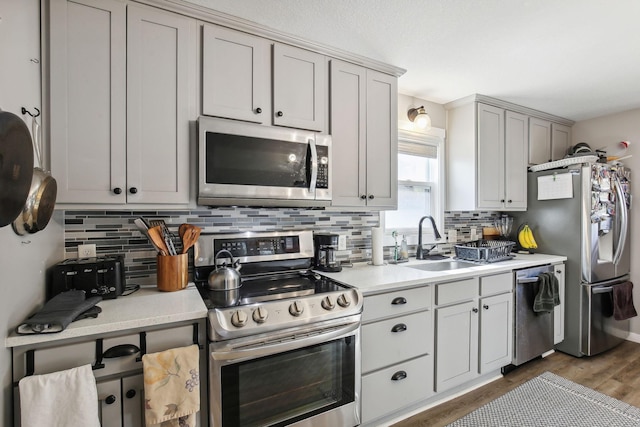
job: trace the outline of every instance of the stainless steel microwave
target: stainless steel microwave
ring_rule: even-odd
[[[286,128],[282,128],[209,117],[199,117],[198,122],[199,167],[198,204],[209,206],[248,206],[317,207],[328,206],[331,201],[331,182],[332,178],[330,157],[331,137],[316,132]]]

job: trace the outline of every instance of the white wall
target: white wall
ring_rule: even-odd
[[[38,308],[45,298],[45,272],[47,267],[63,259],[63,231],[61,221],[61,212],[57,211],[44,231],[22,238],[15,234],[10,226],[0,228],[0,330],[6,335],[21,321]],[[0,70],[0,108],[21,116],[20,110],[22,105],[32,111],[34,107],[41,108],[40,65],[30,59],[40,59],[39,0],[0,0],[0,56],[2,63]],[[2,385],[0,391],[0,425],[9,427],[12,423],[12,407],[11,351],[3,346],[0,349],[0,380]],[[30,117],[26,116],[25,121],[31,129]]]
[[[631,189],[632,199],[640,195],[640,108],[612,115],[597,118],[576,123],[572,129],[572,143],[587,142],[592,149],[604,148],[609,156],[634,155],[632,157],[623,161],[624,165],[632,170]],[[632,259],[631,266],[631,280],[634,284],[634,302],[636,309],[640,314],[640,269],[636,263],[640,252],[640,209],[636,200],[632,202],[630,219],[631,255]],[[640,342],[640,317],[634,317],[631,321],[632,340]],[[625,151],[619,142],[624,141],[631,141],[630,147]]]

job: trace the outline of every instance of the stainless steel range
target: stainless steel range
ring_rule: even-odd
[[[312,231],[226,234],[203,234],[195,246],[194,257],[194,278],[209,310],[209,317],[210,423],[215,426],[282,426],[286,425],[313,426],[354,426],[360,424],[360,322],[363,300],[360,291],[316,273],[311,268],[314,255]],[[215,266],[216,255],[226,249],[241,265],[241,284],[231,306],[220,306],[220,301],[208,287],[208,279]],[[217,262],[230,260],[218,257]]]

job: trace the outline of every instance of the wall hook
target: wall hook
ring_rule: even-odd
[[[40,116],[40,111],[38,108],[34,107],[37,113],[35,115],[30,112],[24,107],[21,108],[21,112],[24,116],[24,114],[27,114],[34,118]]]

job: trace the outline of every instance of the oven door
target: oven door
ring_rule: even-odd
[[[331,200],[329,166],[331,137],[308,131],[269,127],[260,125],[201,117],[199,121],[199,204],[208,205],[235,204],[289,206],[327,206]]]
[[[322,326],[287,334],[275,334],[260,338],[252,337],[226,342],[210,344],[210,413],[211,425],[222,427],[243,426],[282,426],[286,425],[309,426],[357,426],[360,422],[360,315],[351,317],[351,323],[338,325],[333,321]]]

